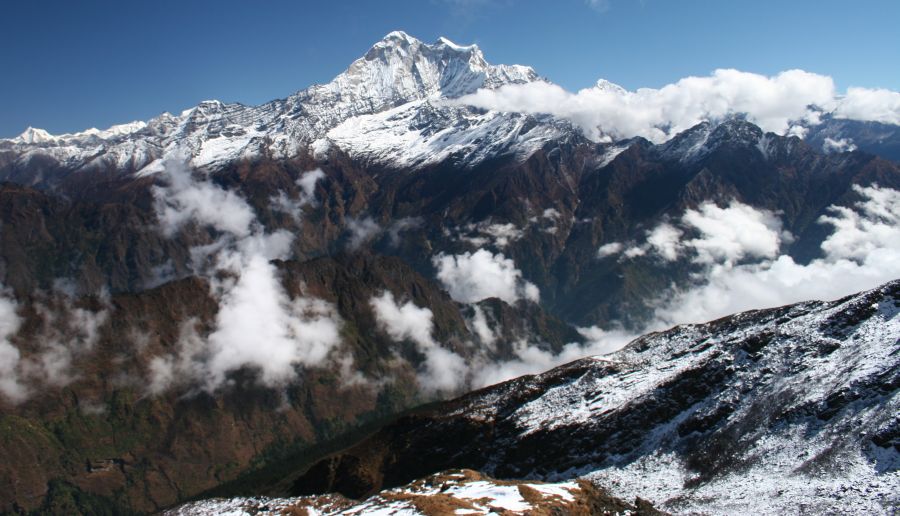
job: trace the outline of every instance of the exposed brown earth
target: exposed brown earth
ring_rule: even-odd
[[[665,514],[639,498],[632,503],[614,497],[587,481],[572,482],[557,484],[518,480],[498,480],[473,470],[464,469],[446,471],[430,475],[394,489],[382,491],[363,500],[354,500],[335,494],[294,498],[271,499],[263,498],[242,498],[230,500],[208,500],[187,504],[167,512],[167,516],[209,515],[226,510],[240,510],[251,514],[324,515],[359,514],[376,511],[399,511],[426,516],[451,516],[463,512],[469,514],[496,514],[506,516],[536,516],[569,515],[576,516],[632,514],[636,516],[661,516]],[[495,495],[483,494],[486,487],[492,489]]]

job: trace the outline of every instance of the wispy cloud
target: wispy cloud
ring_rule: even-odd
[[[205,258],[195,264],[196,273],[208,278],[211,290],[219,305],[213,330],[206,336],[198,335],[191,321],[185,324],[176,355],[155,357],[150,365],[151,391],[158,394],[175,382],[194,383],[211,392],[226,384],[228,373],[244,367],[254,368],[262,385],[279,386],[293,379],[299,366],[315,367],[342,358],[332,355],[340,343],[339,331],[341,322],[333,306],[321,300],[307,296],[289,297],[271,260],[289,258],[293,235],[283,230],[267,232],[248,203],[240,196],[205,179],[196,179],[182,163],[169,162],[164,173],[168,184],[154,189],[157,210],[163,234],[172,235],[189,223],[218,230],[219,236],[215,243],[196,250],[196,254]],[[299,217],[303,206],[314,202],[314,184],[324,176],[319,170],[304,174],[297,183],[302,189],[300,199],[292,200],[289,209],[293,216]]]
[[[77,368],[77,361],[83,359],[93,351],[101,336],[101,329],[108,321],[112,310],[106,293],[100,294],[98,309],[92,309],[76,304],[73,291],[66,288],[64,282],[58,282],[58,287],[48,292],[42,291],[34,292],[29,310],[36,316],[33,320],[31,340],[27,353],[23,354],[13,339],[25,321],[18,313],[20,306],[9,293],[0,288],[0,395],[15,404],[24,401],[40,386],[64,387],[74,381],[81,375]]]
[[[611,6],[611,0],[585,0],[585,4],[593,10],[599,13],[604,13],[610,10]]]
[[[469,368],[462,357],[443,347],[433,338],[433,314],[430,309],[416,306],[411,300],[400,304],[389,290],[370,299],[370,305],[373,310],[378,326],[396,341],[409,340],[416,344],[417,350],[425,357],[424,368],[419,375],[420,385],[425,389],[439,391],[455,391],[466,384]]]
[[[18,304],[9,292],[0,285],[0,393],[11,401],[16,402],[22,401],[27,396],[25,386],[20,382],[19,373],[19,365],[21,358],[21,354],[19,350],[10,340],[18,331],[22,321],[17,312]]]

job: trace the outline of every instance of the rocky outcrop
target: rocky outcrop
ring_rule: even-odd
[[[649,503],[639,498],[632,503],[613,497],[586,481],[554,483],[497,480],[471,470],[462,469],[443,472],[422,478],[404,486],[384,491],[360,501],[348,499],[339,495],[329,495],[287,498],[269,498],[265,497],[222,499],[212,499],[186,504],[163,513],[169,516],[209,515],[227,512],[231,514],[313,514],[334,515],[386,512],[416,515],[484,514],[525,515],[539,516],[561,514],[577,516],[631,514],[637,516],[664,516]]]

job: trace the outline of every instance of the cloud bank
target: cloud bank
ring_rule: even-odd
[[[900,192],[875,185],[867,187],[854,185],[854,190],[862,199],[851,207],[833,206],[816,222],[832,227],[832,232],[821,244],[822,256],[806,264],[799,264],[781,250],[782,245],[791,241],[791,235],[783,231],[781,222],[775,214],[736,202],[724,208],[706,202],[696,210],[687,210],[676,223],[684,231],[698,234],[697,238],[672,243],[672,247],[661,248],[648,242],[638,247],[665,260],[685,258],[703,266],[693,287],[675,290],[656,303],[654,319],[644,331],[658,330],[677,324],[702,322],[745,310],[776,306],[814,299],[834,299],[876,286],[900,277]]]
[[[847,94],[838,100],[834,113],[836,117],[848,119],[879,122],[896,125],[900,124],[900,92],[891,91],[886,89],[871,89],[855,87],[848,88]]]
[[[687,77],[658,89],[645,87],[632,92],[601,79],[595,87],[571,93],[556,85],[545,82],[508,85],[493,90],[483,89],[451,102],[492,110],[539,114],[550,114],[570,121],[584,131],[585,135],[596,141],[608,141],[640,136],[658,144],[701,122],[742,114],[766,131],[782,134],[804,134],[804,126],[819,124],[823,113],[831,113],[838,118],[900,124],[900,93],[881,89],[849,88],[845,95],[839,95],[831,77],[799,70],[787,70],[772,77],[730,69],[718,69],[706,77]]]
[[[633,245],[624,251],[624,256],[630,258],[645,255],[650,252],[669,262],[676,261],[686,252],[691,252],[693,262],[703,264],[724,263],[732,265],[737,262],[749,258],[772,258],[777,254],[783,241],[789,241],[793,238],[789,233],[782,231],[782,224],[776,215],[767,210],[760,210],[733,200],[727,207],[723,208],[709,202],[700,205],[697,210],[689,209],[681,217],[677,227],[666,221],[646,232],[646,241],[641,245]],[[602,257],[617,254],[623,247],[622,243],[615,242],[599,247],[597,256]],[[696,238],[684,239],[685,230],[697,234]]]
[[[627,247],[619,242],[604,244],[597,253],[602,259],[618,255],[626,259],[688,260],[701,266],[694,284],[664,292],[654,303],[654,314],[644,327],[634,332],[616,329],[606,330],[595,327],[578,329],[587,341],[585,345],[569,344],[557,355],[524,341],[515,349],[518,358],[509,362],[483,365],[475,374],[475,385],[487,385],[525,374],[537,373],[585,356],[612,353],[644,333],[666,329],[679,324],[701,323],[746,310],[780,306],[810,300],[832,300],[900,278],[900,191],[875,186],[853,186],[861,200],[851,207],[833,206],[817,222],[832,227],[832,232],[821,244],[823,256],[806,264],[798,264],[780,248],[791,239],[776,214],[734,201],[725,208],[706,202],[694,210],[688,210],[678,219],[662,223],[645,234],[646,242]]]

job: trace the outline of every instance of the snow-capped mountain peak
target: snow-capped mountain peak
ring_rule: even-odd
[[[141,175],[159,172],[166,158],[187,156],[195,168],[215,169],[235,161],[265,155],[278,159],[294,157],[311,151],[323,151],[335,145],[352,155],[389,156],[385,151],[396,148],[396,141],[410,141],[427,125],[431,134],[447,130],[446,138],[400,151],[400,164],[425,163],[460,150],[473,162],[490,154],[470,129],[481,126],[481,121],[472,122],[472,109],[462,106],[444,106],[436,110],[429,103],[459,97],[483,89],[538,80],[538,75],[529,67],[517,65],[490,65],[476,45],[462,46],[442,37],[429,45],[399,30],[389,33],[329,83],[311,86],[288,97],[258,106],[207,100],[176,115],[165,113],[149,121],[125,124],[102,131],[94,129],[70,135],[55,136],[33,127],[15,139],[0,141],[1,146],[16,153],[19,166],[26,168],[34,155],[50,156],[68,172],[95,167],[110,168]],[[391,148],[367,144],[357,149],[355,138],[330,139],[328,132],[355,118],[375,116],[406,105],[442,115],[423,120],[417,115],[415,127],[406,126],[407,117],[366,121],[366,128],[391,137],[381,141]],[[533,131],[518,144],[522,116],[491,117],[493,130],[515,138],[504,149],[521,156],[540,145],[545,136]],[[455,141],[452,149],[441,149],[442,141]],[[557,129],[544,131],[549,138],[556,134]],[[35,166],[47,166],[39,160]]]
[[[54,135],[43,129],[30,127],[18,136],[7,141],[17,144],[30,145],[49,145],[81,140],[94,139],[107,140],[129,135],[147,127],[148,123],[141,121],[135,121],[133,122],[114,125],[104,130],[95,128],[91,128],[75,133],[69,133],[58,135]]]
[[[619,85],[605,79],[600,78],[595,84],[595,88],[599,90],[616,94],[624,96],[627,92],[624,88]]]
[[[12,140],[16,143],[35,144],[43,143],[55,140],[55,137],[45,130],[29,126],[25,131]]]
[[[427,44],[400,31],[393,31],[375,44],[365,55],[352,63],[348,69],[322,88],[328,91],[359,102],[365,101],[378,110],[405,102],[436,96],[453,98],[472,93],[482,87],[497,87],[504,84],[529,82],[537,79],[537,75],[532,68],[521,66],[493,66],[488,64],[477,45],[461,46],[441,36],[434,44]]]

